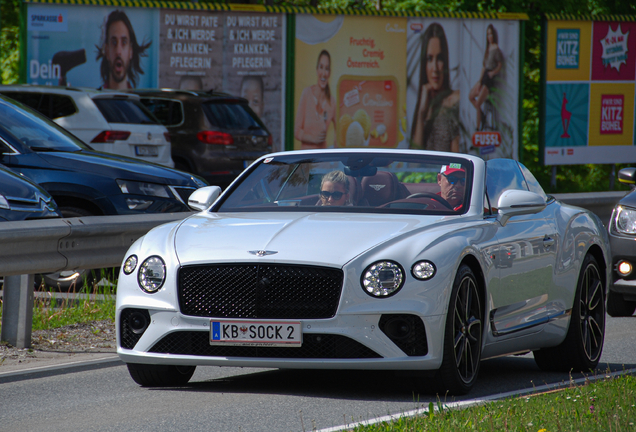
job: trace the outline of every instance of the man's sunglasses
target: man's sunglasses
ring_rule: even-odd
[[[331,197],[336,201],[341,199],[344,194],[343,192],[336,191],[332,192],[326,191],[320,191],[320,196],[326,200],[327,200]]]
[[[458,181],[463,187],[465,185],[466,179],[463,177],[458,177],[451,175],[442,174],[448,181],[451,185],[455,185]]]

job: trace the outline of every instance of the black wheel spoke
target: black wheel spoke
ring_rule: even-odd
[[[481,341],[482,323],[479,317],[481,313],[476,285],[471,278],[467,277],[461,281],[456,297],[454,308],[454,339],[455,361],[458,373],[464,382],[470,382],[474,377],[477,371]]]

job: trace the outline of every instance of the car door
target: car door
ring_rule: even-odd
[[[498,251],[493,260],[499,271],[499,285],[489,292],[491,305],[490,322],[493,337],[498,338],[510,335],[514,337],[539,331],[550,315],[550,293],[553,289],[556,258],[556,247],[554,225],[550,223],[547,217],[549,209],[535,214],[515,216],[509,219],[505,225],[499,226],[497,231]],[[517,162],[509,159],[494,159],[487,162],[487,193],[492,207],[496,207],[499,197],[503,191],[511,189],[529,190],[528,185]]]

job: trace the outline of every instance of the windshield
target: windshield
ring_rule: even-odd
[[[91,148],[84,144],[72,135],[39,113],[20,104],[20,107],[0,99],[0,128],[6,133],[10,134],[34,151],[60,151],[73,152]]]
[[[397,153],[355,153],[333,152],[331,153],[282,155],[265,159],[250,168],[250,172],[215,209],[221,212],[250,211],[272,211],[273,206],[278,211],[321,211],[432,214],[459,214],[466,211],[472,185],[472,162],[460,157],[442,157],[410,152]]]

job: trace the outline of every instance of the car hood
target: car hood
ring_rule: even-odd
[[[340,267],[360,254],[378,244],[425,226],[429,226],[444,217],[398,215],[323,213],[291,213],[263,213],[199,214],[186,219],[177,230],[175,240],[176,253],[181,265],[211,262],[263,262],[310,263],[319,265]],[[259,258],[258,251],[267,254]]]
[[[77,152],[41,152],[37,154],[49,164],[55,167],[76,172],[81,171],[105,176],[113,179],[140,180],[162,184],[186,186],[193,186],[191,177],[184,173],[161,166],[148,163],[134,159],[95,151],[82,150]]]

